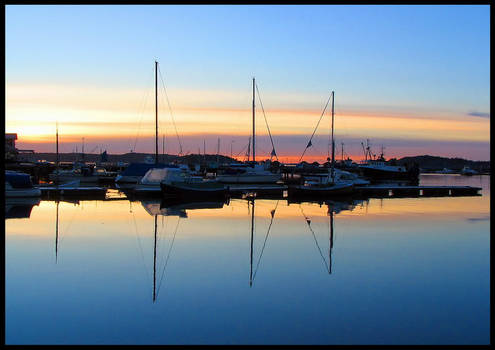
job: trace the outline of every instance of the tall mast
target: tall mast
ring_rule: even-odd
[[[255,162],[256,161],[255,156],[255,79],[253,76],[253,91],[252,110],[252,135],[253,141],[252,145],[253,155],[253,162]]]
[[[58,120],[56,123],[56,184],[58,190],[59,180],[59,150],[58,131]]]
[[[155,164],[158,164],[158,88],[157,73],[158,67],[158,63],[159,62],[155,61]]]
[[[332,183],[333,181],[334,183],[334,170],[335,152],[334,133],[334,91],[332,91],[332,128],[331,133],[332,151],[331,170]]]

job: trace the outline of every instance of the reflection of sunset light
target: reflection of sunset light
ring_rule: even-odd
[[[418,198],[390,199],[371,199],[367,202],[357,201],[349,210],[343,209],[334,213],[335,222],[342,220],[350,220],[358,222],[404,222],[445,220],[454,217],[462,220],[472,217],[489,217],[489,194],[482,197]],[[136,235],[136,231],[142,236],[151,237],[153,233],[153,216],[148,213],[139,201],[130,203],[126,200],[120,201],[82,201],[77,205],[65,202],[59,203],[59,227],[61,231],[68,231],[79,236],[95,236],[105,233],[120,236]],[[229,235],[229,227],[234,230],[247,229],[250,223],[251,207],[246,200],[235,199],[220,209],[185,209],[188,217],[179,219],[188,229],[181,233],[183,236],[210,235],[214,232],[203,231],[210,230],[214,227],[226,227],[221,230],[215,230],[215,235]],[[257,227],[266,227],[271,219],[271,211],[275,209],[273,225],[275,230],[283,229],[284,225],[305,223],[305,216],[316,222],[328,222],[328,206],[315,203],[287,204],[286,200],[272,200],[255,200],[255,214]],[[34,206],[29,220],[37,223],[37,230],[23,231],[22,225],[17,225],[15,220],[6,220],[6,235],[29,235],[53,237],[55,230],[56,201],[42,201],[38,206]],[[176,224],[179,220],[178,216],[166,216],[158,215],[160,226],[162,221]],[[159,206],[161,202],[155,202]]]

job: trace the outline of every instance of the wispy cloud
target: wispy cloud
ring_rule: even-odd
[[[469,112],[467,115],[469,116],[485,118],[490,118],[490,113],[487,113],[474,111],[473,112]]]

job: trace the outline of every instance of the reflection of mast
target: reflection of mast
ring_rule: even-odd
[[[334,220],[333,215],[333,211],[329,205],[328,209],[328,213],[330,218],[330,240],[329,259],[329,274],[331,274],[332,262],[332,255],[333,241],[334,229],[333,222]]]
[[[156,253],[157,233],[157,215],[155,215],[154,218],[154,246],[153,265],[153,303],[155,302],[156,298]]]
[[[56,262],[57,264],[58,254],[58,237],[59,211],[59,201],[57,201],[56,204],[56,229],[55,246],[55,252]]]
[[[249,281],[250,287],[252,286],[253,274],[253,248],[254,228],[254,213],[255,207],[254,203],[254,199],[255,198],[251,199],[252,206],[251,215],[251,240],[250,259],[250,283]]]

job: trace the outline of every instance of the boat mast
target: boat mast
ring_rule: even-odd
[[[58,132],[58,120],[56,123],[56,183],[57,189],[58,191],[59,179],[59,151]]]
[[[334,181],[334,169],[335,155],[335,151],[334,132],[334,91],[332,91],[332,128],[331,133],[332,151],[331,170],[332,184]]]
[[[155,62],[155,164],[158,164],[158,91],[157,84],[158,86],[157,79],[158,62],[156,60]]]
[[[253,163],[256,161],[255,156],[255,79],[253,76],[253,91],[252,110],[252,135],[253,141],[252,145],[253,155]]]

